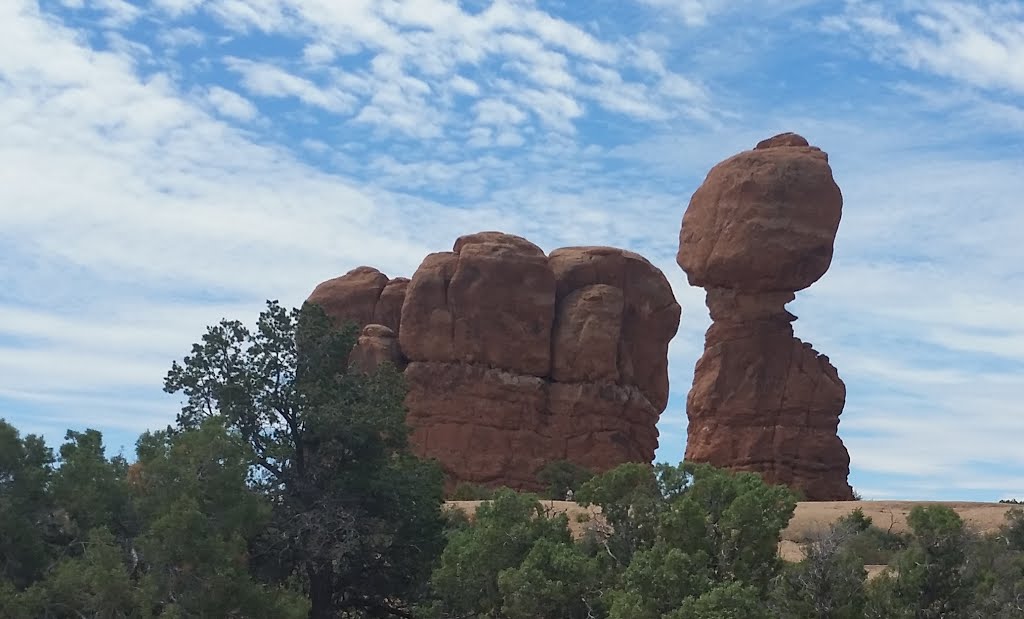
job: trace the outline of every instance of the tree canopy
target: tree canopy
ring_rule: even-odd
[[[402,615],[403,601],[417,594],[443,544],[442,479],[438,467],[408,453],[401,375],[394,367],[384,367],[371,376],[347,370],[347,358],[355,342],[355,327],[335,328],[319,307],[311,305],[290,311],[271,301],[252,331],[237,321],[224,321],[210,329],[180,365],[175,361],[165,381],[165,390],[188,397],[177,423],[185,431],[207,419],[219,418],[246,443],[256,470],[254,488],[275,507],[254,551],[255,567],[271,579],[297,583],[312,602],[311,617],[334,617],[339,612],[364,612],[372,616]]]

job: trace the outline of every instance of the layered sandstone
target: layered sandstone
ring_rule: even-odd
[[[382,315],[380,308],[395,281],[366,266],[318,286],[309,300],[320,304],[335,321],[366,325],[349,363],[367,372],[385,359],[404,367],[411,443],[418,454],[438,460],[448,476],[449,488],[461,481],[534,490],[541,488],[536,475],[546,463],[565,459],[599,472],[624,462],[651,462],[658,444],[656,423],[668,400],[667,347],[678,326],[681,311],[662,272],[638,254],[608,247],[571,247],[547,254],[524,238],[496,232],[484,232],[458,238],[451,252],[428,254],[410,280],[402,280],[400,309],[389,330],[358,319]]]
[[[705,351],[696,366],[693,386],[687,398],[688,432],[686,459],[732,469],[758,472],[769,482],[786,484],[802,492],[808,500],[845,500],[854,498],[847,480],[850,458],[836,431],[845,401],[845,386],[827,358],[793,336],[792,322],[797,319],[784,308],[797,292],[816,282],[829,268],[842,208],[842,195],[834,180],[827,155],[796,134],[778,135],[715,166],[693,196],[683,218],[677,261],[691,284],[704,287],[713,324],[706,333]]]

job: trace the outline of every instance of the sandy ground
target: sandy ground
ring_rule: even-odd
[[[595,506],[584,508],[573,502],[543,500],[541,504],[553,514],[566,513],[569,519],[569,528],[575,537],[581,536],[589,527],[600,526],[600,508]],[[483,501],[449,501],[448,505],[461,509],[472,517],[476,509]]]
[[[908,531],[907,516],[916,505],[940,504],[952,507],[964,520],[968,528],[980,533],[988,533],[996,530],[1005,523],[1006,511],[1017,506],[997,503],[957,502],[866,501],[848,502],[813,502],[799,503],[788,527],[784,530],[779,547],[780,556],[787,561],[800,561],[803,557],[802,543],[819,533],[827,530],[828,526],[839,518],[859,508],[880,528],[897,532]],[[886,566],[866,565],[869,579],[884,570]]]
[[[907,530],[906,518],[913,507],[918,505],[941,504],[952,507],[965,521],[968,527],[978,532],[984,533],[996,530],[1005,522],[1005,515],[1008,510],[1018,506],[995,503],[951,502],[866,501],[850,501],[846,502],[807,502],[799,503],[788,526],[783,532],[779,548],[782,558],[792,561],[800,561],[803,556],[801,544],[826,529],[839,518],[859,508],[880,528],[900,532]],[[600,526],[599,507],[584,508],[572,502],[562,501],[542,501],[543,505],[554,513],[568,513],[569,525],[574,535],[579,536],[589,527]],[[473,514],[481,501],[455,501],[448,504]],[[872,577],[886,566],[865,566]],[[580,522],[580,516],[589,517],[591,522]]]
[[[918,505],[940,504],[952,507],[965,521],[968,527],[978,532],[984,533],[996,530],[1005,522],[1005,513],[1015,505],[995,503],[955,502],[865,501],[852,501],[850,502],[807,502],[798,504],[794,516],[783,535],[784,539],[789,539],[799,542],[806,538],[806,534],[823,530],[840,517],[849,513],[858,508],[862,509],[865,515],[872,518],[874,525],[884,529],[891,529],[896,532],[902,532],[907,530],[906,518],[912,508]]]

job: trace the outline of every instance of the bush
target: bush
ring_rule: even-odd
[[[455,501],[475,501],[490,500],[494,497],[496,490],[482,485],[469,482],[459,482],[448,499]]]
[[[975,603],[974,591],[976,575],[966,574],[967,557],[973,540],[966,530],[963,521],[953,509],[943,505],[918,506],[911,510],[907,520],[912,532],[910,544],[894,558],[897,577],[883,574],[869,584],[866,615],[870,617],[914,617],[918,619],[937,619],[949,617],[966,617]]]
[[[507,488],[495,492],[494,499],[479,506],[472,525],[452,532],[430,581],[436,602],[434,609],[444,616],[495,616],[509,600],[509,595],[514,584],[532,583],[537,586],[565,558],[561,551],[554,550],[542,556],[536,554],[526,570],[524,563],[541,539],[556,545],[573,545],[565,515],[550,518],[535,495],[517,493]],[[520,573],[508,576],[503,590],[498,578],[504,570],[521,569]],[[521,611],[526,605],[522,599],[510,603]]]
[[[594,477],[593,473],[587,469],[567,460],[557,460],[546,465],[538,472],[538,480],[546,486],[542,497],[551,500],[568,500],[569,491],[576,493],[582,485]]]
[[[906,534],[896,533],[889,530],[884,530],[874,524],[871,518],[865,515],[861,509],[857,508],[847,516],[843,516],[837,521],[836,526],[845,528],[853,533],[846,543],[847,549],[865,565],[888,565],[898,553],[906,548],[909,542],[909,538]]]
[[[788,565],[777,580],[774,594],[773,605],[777,611],[776,617],[801,618],[858,619],[863,617],[865,572],[863,560],[853,552],[851,542],[863,535],[870,525],[870,520],[860,512],[837,522],[826,532],[822,533],[808,542],[805,548],[806,558],[798,564]]]
[[[1006,518],[1007,522],[1002,528],[1002,535],[1004,536],[1009,547],[1016,551],[1024,552],[1024,509],[1012,509],[1007,511]]]

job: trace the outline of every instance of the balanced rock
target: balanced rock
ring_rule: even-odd
[[[677,262],[686,273],[690,284],[706,288],[721,287],[749,292],[798,291],[808,287],[823,275],[831,263],[834,241],[841,216],[842,196],[833,178],[826,154],[794,134],[784,134],[764,141],[755,149],[738,154],[714,166],[693,196],[683,218]]]
[[[758,472],[769,482],[789,485],[811,500],[845,500],[854,498],[848,482],[850,456],[836,432],[845,399],[845,386],[827,358],[793,336],[792,323],[796,318],[784,308],[796,292],[816,282],[829,268],[842,208],[842,195],[833,178],[827,155],[794,133],[778,135],[713,167],[691,200],[683,218],[677,261],[692,285],[704,286],[713,323],[707,332],[704,353],[696,366],[693,386],[687,398],[688,432],[686,459],[731,469]]]
[[[397,325],[397,350],[379,325],[366,326],[350,362],[361,370],[370,371],[385,358],[404,368],[411,446],[419,455],[437,459],[447,475],[449,490],[460,481],[538,491],[538,472],[549,462],[565,459],[599,472],[625,462],[650,462],[659,443],[656,424],[668,398],[667,347],[679,324],[680,311],[665,275],[643,257],[625,250],[603,247],[563,248],[548,255],[524,238],[497,232],[483,232],[458,238],[451,252],[428,254],[410,280],[388,280],[361,269],[318,286],[309,300],[320,303],[338,323],[365,316],[373,290],[380,290],[370,315],[383,322],[388,314],[380,309],[393,285],[401,304]],[[353,302],[362,303],[360,312],[346,306]]]

